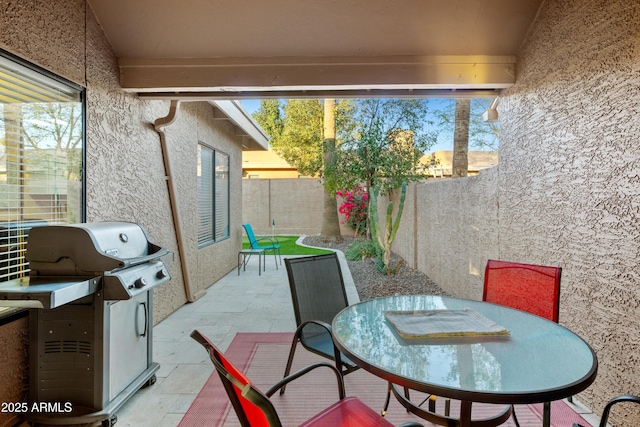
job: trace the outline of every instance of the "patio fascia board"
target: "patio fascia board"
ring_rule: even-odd
[[[438,56],[325,57],[222,58],[123,58],[119,60],[121,86],[126,91],[138,93],[142,96],[146,93],[169,95],[178,92],[188,96],[198,93],[205,97],[207,93],[221,93],[225,94],[243,92],[248,96],[260,97],[260,94],[295,92],[311,96],[309,92],[346,91],[355,95],[375,91],[394,91],[398,93],[428,91],[493,91],[511,87],[515,82],[515,56],[488,56],[484,55],[454,56]]]
[[[226,100],[209,101],[214,108],[214,119],[228,120],[236,126],[235,135],[240,138],[243,151],[266,151],[269,146],[269,139],[262,129],[257,123],[239,103],[238,101]]]

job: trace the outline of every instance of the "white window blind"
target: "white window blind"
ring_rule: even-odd
[[[215,154],[215,238],[216,241],[229,237],[229,156],[218,151]]]
[[[63,81],[0,52],[0,282],[28,275],[28,264],[24,257],[28,232],[33,227],[48,224],[75,222],[83,222],[82,178],[83,162],[83,100],[81,88],[68,84]],[[8,310],[0,308],[0,316]]]
[[[229,237],[229,156],[199,142],[198,147],[197,172],[197,204],[198,226],[198,246],[202,247]]]
[[[198,241],[199,247],[214,241],[213,228],[214,230],[214,218],[213,205],[214,201],[213,184],[213,150],[199,143],[198,148],[198,169],[197,210],[199,223],[198,224]]]

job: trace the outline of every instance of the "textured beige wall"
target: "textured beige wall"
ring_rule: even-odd
[[[151,125],[157,118],[167,116],[170,103],[162,101],[142,101],[119,88],[117,60],[92,13],[88,11],[85,25],[85,2],[81,0],[64,0],[53,2],[0,0],[0,48],[86,87],[87,221],[117,220],[140,222],[148,232],[152,241],[173,251],[177,257],[169,267],[173,280],[154,291],[154,319],[157,323],[187,301],[184,286],[159,137]],[[212,120],[212,107],[206,103],[182,104],[175,123],[165,128],[173,166],[172,175],[178,186],[180,221],[184,228],[185,251],[192,287],[195,291],[203,290],[236,266],[236,255],[240,246],[241,176],[241,151],[232,127],[228,122]],[[230,155],[231,177],[231,238],[198,251],[195,228],[195,180],[196,148],[199,140]],[[11,349],[12,357],[4,357],[0,366],[0,402],[23,401],[26,390],[26,362],[15,354],[24,354],[28,346],[26,321],[17,321],[0,327],[0,348]],[[12,425],[11,418],[0,412],[0,426]]]
[[[167,102],[160,101],[146,102],[119,89],[117,63],[101,30],[88,13],[87,32],[87,74],[86,150],[87,222],[102,221],[134,221],[144,226],[153,242],[173,251],[176,255],[175,261],[168,266],[173,280],[154,291],[154,321],[159,321],[186,302],[170,205],[159,136],[152,126],[155,119],[168,115],[169,107]]]
[[[516,84],[502,94],[499,109],[501,124],[500,164],[473,177],[456,180],[433,180],[417,187],[417,224],[413,241],[407,235],[397,241],[396,252],[411,255],[411,245],[417,244],[417,265],[448,292],[456,296],[480,299],[482,294],[482,270],[487,258],[493,258],[563,266],[560,314],[560,322],[579,334],[596,350],[599,360],[599,371],[596,382],[578,398],[598,413],[610,397],[624,393],[640,393],[640,276],[637,265],[640,254],[640,110],[640,3],[621,0],[602,2],[571,0],[546,1],[519,57]],[[613,426],[640,426],[640,417],[635,407],[618,408],[611,420]]]
[[[241,217],[238,213],[242,211],[242,201],[241,152],[234,136],[234,126],[229,122],[213,119],[213,107],[206,103],[182,103],[176,121],[166,129],[166,133],[172,162],[175,166],[172,175],[178,187],[177,195],[180,214],[179,220],[182,227],[191,287],[195,292],[203,291],[237,265],[237,253],[241,244]],[[198,249],[197,232],[196,165],[197,146],[199,141],[230,156],[230,237],[217,243]],[[162,307],[169,307],[168,301]]]
[[[33,0],[24,0],[16,1],[0,0],[0,48],[55,72],[59,75],[82,85],[85,85],[84,17],[84,0],[69,0],[62,2],[44,2]],[[0,364],[0,402],[23,402],[28,391],[28,364],[25,359],[28,346],[27,321],[22,319],[0,327],[0,348],[2,348],[3,358]],[[12,414],[0,413],[0,426],[4,427],[13,425],[15,421]]]
[[[501,117],[501,141],[499,175],[499,257],[561,265],[563,269],[560,321],[586,339],[596,350],[600,363],[597,381],[579,397],[595,410],[600,411],[605,400],[615,394],[631,392],[640,393],[640,292],[640,276],[637,265],[640,254],[640,48],[640,2],[625,0],[597,1],[546,1],[519,57],[516,85],[505,93],[498,109]],[[612,424],[619,426],[640,425],[637,408],[627,408],[628,418],[616,415]]]
[[[0,404],[4,402],[9,403],[27,402],[28,392],[28,354],[27,349],[28,337],[27,333],[28,327],[28,318],[25,317],[4,325],[0,326]],[[4,427],[13,426],[18,421],[14,414],[8,413],[0,413],[0,426]]]

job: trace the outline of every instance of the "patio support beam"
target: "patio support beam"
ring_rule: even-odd
[[[119,60],[121,86],[125,91],[138,93],[153,92],[243,92],[298,91],[307,93],[317,91],[358,91],[365,94],[373,90],[494,90],[508,88],[515,83],[515,56],[501,56],[475,55],[442,55],[438,56],[319,57],[220,58],[123,58]]]

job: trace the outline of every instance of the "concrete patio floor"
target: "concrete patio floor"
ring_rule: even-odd
[[[154,327],[153,347],[154,361],[160,364],[156,384],[137,392],[118,412],[118,427],[176,427],[213,371],[213,367],[204,349],[189,336],[194,329],[199,329],[223,350],[227,349],[237,332],[294,332],[295,320],[284,262],[276,271],[272,256],[267,256],[265,272],[258,276],[258,260],[253,256],[244,271],[233,270],[209,288],[205,296],[193,303],[186,304]],[[347,292],[350,303],[359,301],[357,292],[343,254],[339,252]],[[577,401],[573,408],[593,425],[597,425],[599,419]]]
[[[156,383],[152,386],[138,391],[117,414],[117,426],[144,427],[176,427],[214,369],[204,349],[189,336],[197,327],[222,349],[226,350],[237,332],[294,332],[296,327],[286,271],[284,263],[276,270],[272,255],[267,255],[265,272],[258,276],[258,260],[255,256],[250,259],[245,271],[238,272],[234,269],[208,289],[206,295],[195,302],[185,305],[155,326],[153,330],[153,345],[154,361],[160,364]],[[349,301],[353,303],[359,300],[343,254],[339,252]]]

